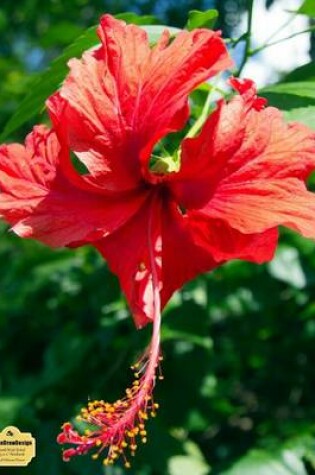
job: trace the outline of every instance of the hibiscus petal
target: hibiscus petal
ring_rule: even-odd
[[[273,258],[276,248],[278,240],[278,232],[276,228],[269,229],[266,231],[255,234],[245,234],[231,227],[229,223],[219,219],[212,219],[202,213],[195,212],[189,214],[189,220],[190,228],[195,243],[207,250],[217,262],[228,261],[234,259],[240,259],[261,264],[269,261]]]
[[[172,294],[190,280],[198,275],[212,270],[222,263],[223,259],[215,261],[209,248],[201,240],[195,241],[194,230],[187,217],[182,215],[175,202],[170,202],[168,206],[163,208],[162,237],[162,269],[163,285],[161,294],[162,306],[166,305]]]
[[[267,184],[274,179],[296,177],[305,180],[309,174],[315,167],[315,134],[307,127],[296,123],[286,124],[280,111],[272,107],[262,109],[263,104],[256,95],[256,90],[252,81],[245,81],[241,82],[234,80],[233,85],[239,88],[243,95],[234,97],[228,105],[221,101],[216,111],[210,116],[198,137],[185,140],[182,145],[182,162],[180,172],[171,176],[173,192],[184,206],[188,208],[201,208],[209,201],[220,183],[233,181],[244,182],[256,179],[265,179]]]
[[[33,237],[51,246],[61,246],[70,244],[78,241],[94,239],[111,232],[125,222],[137,209],[146,197],[141,194],[131,194],[128,200],[109,200],[91,191],[84,191],[74,186],[63,173],[60,164],[63,160],[68,160],[67,152],[61,148],[55,133],[43,126],[37,126],[27,138],[24,146],[18,144],[4,145],[0,147],[0,215],[12,225],[15,232],[23,237]]]
[[[95,246],[101,253],[107,261],[109,267],[119,278],[121,287],[126,297],[131,309],[137,327],[140,328],[152,320],[154,301],[154,295],[152,273],[156,272],[160,287],[161,285],[161,247],[162,243],[161,236],[161,215],[160,202],[156,200],[151,196],[147,200],[138,213],[116,232],[109,236],[94,243]]]
[[[181,205],[188,209],[188,214],[195,216],[201,215],[220,220],[241,233],[248,234],[262,233],[280,225],[284,225],[296,230],[308,237],[315,237],[315,196],[306,190],[303,182],[315,167],[315,134],[305,126],[296,123],[288,124],[284,123],[281,112],[271,107],[264,109],[264,101],[257,97],[254,82],[247,80],[233,80],[232,84],[242,95],[236,96],[228,105],[221,101],[217,109],[208,120],[199,136],[183,142],[182,151],[182,165],[180,171],[171,175],[169,179],[172,191]],[[220,243],[216,244],[221,253]]]
[[[163,308],[174,292],[190,279],[203,272],[210,271],[219,264],[214,260],[208,250],[195,243],[187,220],[182,215],[174,202],[169,202],[151,197],[131,220],[116,232],[94,244],[106,259],[111,270],[119,277],[121,286],[128,301],[137,326],[142,327],[152,319],[154,301],[153,294],[152,261],[159,281],[159,289],[161,293],[161,302]]]
[[[283,180],[277,179],[270,180],[258,179],[247,182],[234,182],[224,184],[218,188],[208,205],[203,208],[201,212],[210,217],[223,219],[231,226],[243,233],[259,233],[276,226],[283,225],[295,230],[306,237],[315,238],[315,195],[307,190],[304,184],[296,178],[288,178]]]
[[[140,156],[144,161],[145,167],[153,144],[167,133],[182,128],[188,116],[187,97],[196,86],[215,74],[231,65],[224,43],[217,33],[207,30],[183,31],[169,45],[169,34],[165,32],[155,47],[151,50],[146,32],[135,25],[128,25],[106,14],[102,19],[98,32],[103,45],[96,50],[85,53],[81,60],[74,59],[69,62],[71,70],[61,89],[60,93],[67,103],[63,121],[68,131],[70,148],[74,150],[93,176],[106,187],[113,190],[122,190],[136,187],[140,179]]]

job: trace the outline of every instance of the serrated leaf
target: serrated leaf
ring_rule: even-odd
[[[207,28],[212,29],[214,26],[219,15],[217,10],[213,9],[208,9],[210,10],[204,11],[193,10],[188,13],[188,19],[186,27],[190,31],[197,28]]]
[[[303,463],[298,456],[293,450],[284,449],[276,454],[269,453],[262,450],[254,450],[250,452],[242,458],[229,470],[224,472],[222,475],[298,475],[307,475],[307,472]]]
[[[0,136],[0,141],[3,142],[11,134],[16,130],[43,110],[46,99],[59,88],[68,71],[67,62],[74,57],[80,57],[84,51],[98,44],[99,40],[96,34],[96,25],[87,30],[67,48],[64,51],[58,58],[53,61],[51,66],[45,71],[37,76],[29,87],[30,92],[21,103],[14,115],[9,120]],[[156,43],[162,32],[166,29],[170,30],[171,35],[176,35],[181,29],[159,25],[140,25],[147,33],[151,44]],[[141,18],[134,14],[121,14],[120,18],[125,20],[132,19],[133,23],[141,22]],[[149,19],[153,20],[150,15]]]

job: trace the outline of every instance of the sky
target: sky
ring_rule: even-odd
[[[308,51],[310,46],[308,34],[303,34],[292,39],[266,49],[250,60],[244,69],[243,73],[243,77],[248,76],[255,80],[260,87],[275,82],[282,73],[287,72],[297,67],[310,61],[310,57]],[[276,0],[270,10],[265,10],[265,0],[258,0],[254,2],[255,7],[253,14],[253,47],[259,46],[265,43],[270,37],[275,32],[292,17],[292,13],[288,13],[289,10],[297,10],[301,4],[303,0]],[[307,17],[303,15],[295,15],[294,19],[276,35],[271,39],[274,41],[286,37],[303,30],[309,26]],[[240,27],[241,31],[246,31],[246,19],[244,16]]]

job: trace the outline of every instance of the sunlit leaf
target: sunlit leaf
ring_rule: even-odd
[[[295,82],[283,83],[267,87],[260,91],[261,95],[267,98],[269,104],[273,106],[277,107],[285,112],[285,118],[289,121],[300,121],[311,127],[315,127],[314,113],[315,109],[315,81],[301,81],[299,82]]]
[[[304,0],[302,4],[298,10],[297,9],[297,13],[304,14],[313,17],[315,17],[315,4],[314,0]]]
[[[238,461],[230,470],[224,472],[222,475],[299,475],[308,475],[303,463],[295,452],[286,449],[276,454],[272,454],[262,450],[254,450],[249,453]]]
[[[202,11],[194,10],[190,11],[188,15],[188,19],[186,27],[189,31],[197,28],[207,28],[212,29],[217,21],[218,15],[218,11],[214,9],[208,9],[210,10]]]

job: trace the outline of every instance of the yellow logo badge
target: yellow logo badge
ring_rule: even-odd
[[[30,433],[23,433],[17,428],[13,426],[7,426],[0,434],[0,466],[27,466],[35,456],[36,448],[36,442]]]

